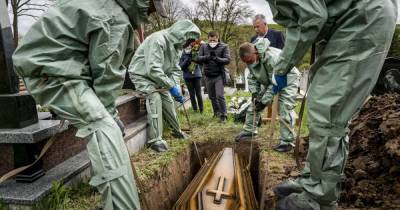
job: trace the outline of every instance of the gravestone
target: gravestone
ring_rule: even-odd
[[[19,129],[38,123],[38,116],[35,102],[31,96],[26,92],[19,93],[19,80],[13,68],[12,57],[15,47],[6,4],[5,0],[1,0],[0,3],[0,80],[0,129]],[[32,163],[40,150],[35,144],[13,144],[14,150],[14,166],[15,168]],[[44,175],[40,161],[38,163],[21,173],[17,178],[22,181],[32,181]]]

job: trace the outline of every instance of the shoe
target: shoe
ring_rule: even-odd
[[[276,145],[273,149],[278,152],[288,152],[292,150],[293,148],[294,147],[290,144],[283,144],[279,143],[281,144]]]
[[[258,134],[254,134],[247,131],[241,131],[235,138],[235,142],[245,141],[246,140],[251,140],[254,136],[254,139],[257,135]]]
[[[312,210],[316,209],[325,210],[338,210],[338,207],[337,202],[333,202],[332,204],[328,205],[322,205],[310,198],[305,197],[303,193],[299,194],[297,193],[293,193],[288,196],[278,201],[276,206],[276,210]]]
[[[172,136],[176,138],[185,139],[185,140],[189,138],[190,136],[184,132],[182,131],[178,132],[173,132]]]
[[[220,123],[221,123],[225,124],[227,121],[227,117],[223,116],[224,117],[220,117]]]
[[[274,191],[275,196],[279,199],[281,199],[293,193],[299,193],[303,192],[303,189],[295,180],[289,179],[282,182],[275,187],[273,191]]]
[[[313,210],[318,208],[319,205],[314,202],[313,200],[304,198],[302,196],[298,196],[301,194],[292,194],[278,201],[276,206],[276,210]],[[317,208],[313,208],[313,207],[317,207]]]
[[[154,143],[149,146],[149,148],[157,152],[159,152],[159,153],[168,151],[168,147],[165,141],[158,141]]]
[[[320,205],[320,210],[338,210],[338,206],[337,202],[332,203],[334,204],[328,205]]]

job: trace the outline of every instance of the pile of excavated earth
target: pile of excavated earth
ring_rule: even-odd
[[[342,193],[340,203],[342,207],[349,208],[363,208],[396,209],[400,209],[400,94],[387,94],[373,97],[364,105],[357,117],[352,121],[350,137],[350,152],[345,172],[347,178],[343,185],[344,192]]]

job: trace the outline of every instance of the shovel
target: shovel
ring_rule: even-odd
[[[192,127],[191,122],[190,122],[188,113],[184,104],[183,102],[182,104],[183,108],[186,120],[187,120],[189,128],[182,128],[181,130],[187,133],[191,133],[192,131]],[[192,141],[194,145],[197,156],[201,166],[203,165],[203,161],[202,160],[199,152],[198,147],[195,141]]]
[[[189,116],[184,103],[182,103],[182,105],[184,112],[185,117],[188,123],[189,128],[182,128],[181,130],[187,133],[191,133],[192,131],[192,127],[191,123],[189,119]]]

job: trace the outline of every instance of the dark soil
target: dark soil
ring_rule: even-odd
[[[347,178],[343,186],[344,191],[341,196],[340,205],[345,208],[359,208],[396,209],[400,209],[400,94],[387,94],[380,96],[372,97],[361,110],[358,117],[354,119],[351,125],[350,142],[350,152],[345,171]]]

